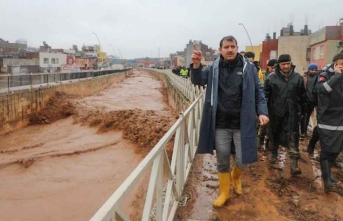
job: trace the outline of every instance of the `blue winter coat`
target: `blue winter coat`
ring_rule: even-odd
[[[256,128],[256,115],[268,115],[268,112],[265,98],[263,90],[263,86],[258,78],[257,70],[253,64],[238,54],[239,59],[243,59],[244,68],[243,69],[243,88],[240,126],[241,132],[242,156],[243,164],[249,164],[257,161]],[[193,65],[191,65],[191,79],[193,84],[198,85],[207,85],[203,114],[201,122],[200,133],[198,148],[198,154],[204,154],[208,153],[212,154],[215,146],[215,127],[218,98],[219,59],[218,57],[215,61],[204,70],[198,69],[193,69]]]

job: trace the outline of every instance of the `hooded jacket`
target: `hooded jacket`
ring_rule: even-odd
[[[343,150],[342,139],[343,131],[343,74],[334,72],[332,65],[327,65],[319,75],[317,85],[315,86],[315,90],[317,94],[317,102],[318,100],[317,112],[318,130],[321,136],[320,137],[322,144],[323,150],[329,152],[338,153]]]
[[[304,115],[306,112],[307,97],[303,78],[300,74],[294,71],[295,67],[296,66],[292,65],[291,71],[286,78],[281,72],[278,64],[275,70],[276,71],[270,74],[265,81],[265,93],[267,101],[268,108],[270,112],[272,112],[278,116],[284,116],[287,112],[292,115]]]
[[[257,75],[257,71],[253,64],[239,54],[238,57],[243,63],[243,70],[242,77],[243,81],[242,90],[242,98],[240,120],[242,155],[243,164],[249,164],[257,161],[256,132],[256,122],[255,124],[256,115],[268,115],[267,108],[263,91],[263,86],[260,82]],[[220,72],[219,63],[219,57],[203,71],[201,66],[199,69],[194,69],[191,63],[191,79],[193,84],[198,85],[207,85],[205,100],[200,128],[200,133],[198,145],[198,153],[202,154],[207,153],[213,154],[213,151],[215,147],[215,126],[218,101],[218,81]]]
[[[314,101],[313,97],[314,87],[318,77],[318,73],[313,75],[308,72],[306,73],[305,73],[303,77],[304,81],[304,83],[306,91],[308,102],[312,102]]]

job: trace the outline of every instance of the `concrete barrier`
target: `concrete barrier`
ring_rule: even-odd
[[[60,84],[34,89],[20,90],[9,93],[0,94],[0,135],[22,128],[28,125],[28,118],[29,114],[39,111],[45,107],[49,99],[58,91],[65,92],[69,94],[84,96],[88,96],[93,94],[106,88],[113,83],[123,81],[130,71],[107,75],[105,75],[89,79]]]

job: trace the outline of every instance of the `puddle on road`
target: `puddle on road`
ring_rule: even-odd
[[[209,185],[206,189],[207,182],[202,178],[207,170],[206,165],[212,165],[210,174],[216,174],[215,161],[213,157],[196,156],[202,159],[202,164],[200,164],[198,169],[193,168],[193,173],[189,180],[192,185],[187,185],[185,192],[193,191],[196,198],[188,203],[185,208],[179,208],[176,220],[222,220],[299,220],[299,221],[312,220],[318,221],[325,220],[343,220],[343,212],[341,208],[343,204],[343,198],[338,194],[325,194],[322,189],[315,184],[321,179],[316,179],[318,169],[314,171],[314,166],[303,151],[307,146],[307,142],[300,142],[301,154],[304,159],[299,161],[299,165],[302,170],[302,175],[295,177],[290,177],[290,165],[286,148],[280,148],[278,160],[276,164],[272,166],[267,159],[270,153],[259,153],[259,161],[247,167],[242,175],[243,191],[242,196],[238,196],[231,190],[231,199],[221,208],[213,208],[212,203],[219,193],[217,189],[213,191]],[[214,181],[211,185],[216,186],[218,181]],[[339,173],[335,173],[339,179]]]

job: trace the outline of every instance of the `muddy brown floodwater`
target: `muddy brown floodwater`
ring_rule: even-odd
[[[333,174],[340,182],[336,185],[339,191],[336,193],[325,194],[321,182],[319,160],[310,159],[305,151],[309,140],[307,138],[299,144],[302,157],[299,164],[302,170],[302,175],[295,177],[290,177],[289,158],[285,149],[280,148],[280,153],[277,164],[271,166],[268,161],[268,153],[259,153],[259,162],[251,165],[246,168],[242,176],[243,190],[243,195],[237,196],[231,188],[231,197],[227,203],[221,208],[213,208],[212,203],[219,193],[218,186],[218,179],[216,169],[216,160],[214,156],[206,155],[198,155],[192,168],[191,175],[188,180],[184,195],[188,200],[186,205],[179,207],[175,220],[214,220],[218,221],[241,220],[255,221],[256,220],[294,220],[305,221],[309,220],[322,221],[338,221],[343,220],[343,190],[342,192],[343,173],[342,169],[333,169]]]
[[[88,97],[80,98],[67,96],[68,101],[64,101],[66,95],[60,94],[50,104],[50,110],[44,110],[32,120],[33,124],[37,123],[42,125],[32,125],[15,132],[0,137],[0,220],[25,220],[29,221],[46,220],[88,220],[128,176],[174,121],[173,110],[164,102],[165,98],[161,92],[163,84],[144,71],[136,71],[121,83],[116,83],[104,90]],[[58,105],[67,102],[69,107],[68,118],[58,120],[50,116],[64,116],[51,112],[51,110],[63,112],[64,105]]]

